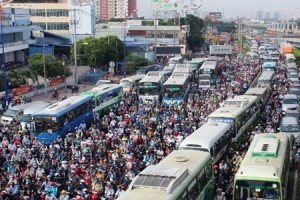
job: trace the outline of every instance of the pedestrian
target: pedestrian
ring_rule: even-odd
[[[298,172],[298,177],[300,177],[300,149],[299,147],[297,154],[295,156],[295,161],[296,169]]]
[[[225,193],[221,190],[223,189],[219,188],[217,189],[217,193],[215,199],[216,200],[226,200]]]

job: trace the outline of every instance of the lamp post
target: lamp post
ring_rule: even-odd
[[[62,62],[64,69],[64,81],[65,85],[64,83],[64,90],[66,94],[67,91],[67,83],[66,85],[67,81],[66,72],[65,62],[65,58],[63,56],[63,62]]]
[[[43,52],[42,50],[43,54],[43,67],[44,79],[45,89],[44,93],[45,91],[45,96],[47,96],[47,84],[46,73],[46,69],[45,54],[45,37],[44,30],[40,32],[44,33],[43,34]]]

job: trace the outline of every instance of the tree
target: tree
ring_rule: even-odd
[[[72,73],[69,67],[63,65],[61,60],[56,59],[51,55],[46,54],[45,57],[46,79],[56,78],[58,76],[65,76],[65,71],[67,77],[72,75]],[[44,77],[44,71],[43,58],[43,54],[33,54],[28,61],[29,65],[29,70],[33,73],[38,75],[42,77]]]
[[[123,60],[124,56],[124,49],[123,42],[116,37],[117,36],[110,36],[112,35],[101,38],[96,38],[90,37],[85,39],[78,42],[77,41],[78,63],[81,65],[87,65],[91,67],[99,67],[107,65],[111,61],[118,61]],[[71,51],[71,57],[74,61],[74,46],[72,46]]]
[[[145,59],[147,58],[142,58],[142,57],[130,54],[126,57],[126,71],[132,71],[130,72],[136,71],[140,68],[138,67],[145,66],[149,65],[149,60]]]
[[[15,70],[11,70],[7,72],[7,80],[10,87],[11,88],[15,88],[25,84],[26,83],[26,79],[25,81],[23,74],[22,76],[22,71],[19,69]]]

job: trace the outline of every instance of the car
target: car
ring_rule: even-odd
[[[285,95],[284,96],[282,102],[282,112],[285,114],[286,111],[289,110],[299,110],[299,104],[298,104],[299,102],[297,96],[293,94],[287,94]]]
[[[279,130],[281,134],[285,134],[290,137],[293,135],[295,139],[295,145],[298,146],[300,145],[300,129],[298,120],[294,117],[290,117],[286,116],[282,118],[281,123],[279,129]]]
[[[293,117],[297,118],[298,122],[300,122],[300,111],[296,110],[287,110],[284,116],[287,117]]]
[[[290,80],[290,78],[294,78],[299,79],[298,74],[297,72],[293,71],[289,72],[291,73],[287,73],[287,76]]]
[[[293,85],[299,85],[300,83],[299,78],[289,78],[290,86],[293,87],[295,86]]]
[[[97,87],[103,85],[112,84],[112,81],[110,80],[99,80],[97,81],[95,86]]]
[[[290,87],[288,93],[288,94],[292,94],[296,95],[299,100],[300,100],[300,89],[296,87]]]

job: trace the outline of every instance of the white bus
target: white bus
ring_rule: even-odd
[[[23,130],[25,130],[25,128],[28,128],[30,131],[30,127],[31,117],[32,115],[37,113],[45,108],[50,105],[50,103],[41,101],[35,101],[34,104],[32,104],[26,108],[25,108],[23,112],[23,116],[21,117],[20,122],[21,125]]]
[[[193,58],[192,60],[187,62],[187,64],[190,69],[190,72],[191,70],[194,74],[195,73],[199,70],[202,65],[208,58]]]
[[[285,62],[288,63],[292,63],[296,61],[296,59],[294,55],[295,54],[287,53],[289,54],[285,54]]]
[[[177,64],[182,64],[183,62],[183,57],[179,56],[178,57],[174,57],[170,58],[167,65],[173,67],[173,69],[176,65]]]
[[[191,75],[192,71],[190,69],[187,64],[177,64],[174,69],[172,73],[173,74],[186,74]]]
[[[221,73],[223,68],[225,67],[226,63],[224,58],[216,57],[209,57],[202,65],[200,68],[200,74],[209,74],[211,76],[210,80],[211,82],[215,82],[218,75]]]
[[[167,79],[167,73],[163,71],[150,71],[139,83],[139,99],[143,101],[144,102],[158,100],[156,101],[161,101],[162,97],[163,89],[163,85],[164,83]]]
[[[212,159],[209,153],[195,150],[175,150],[160,162],[156,165],[150,165],[134,178],[126,192],[122,194],[118,200],[180,200],[190,199],[195,200],[206,200],[213,199],[213,195],[214,191],[213,186],[213,178]]]
[[[257,96],[260,100],[261,98],[262,106],[265,106],[267,104],[270,94],[270,88],[268,87],[253,87],[249,88],[246,92],[245,95]]]
[[[271,87],[274,81],[275,75],[275,71],[263,71],[259,77],[257,83],[257,87]]]
[[[233,137],[234,141],[240,142],[243,133],[245,133],[251,126],[253,124],[257,121],[260,114],[260,109],[261,105],[260,100],[257,96],[245,95],[241,95],[233,98],[230,98],[225,101],[222,106],[216,110],[208,116],[208,121],[217,122],[223,122],[231,124],[233,127],[234,136]]]
[[[189,75],[187,74],[173,74],[172,76],[168,78],[168,79],[163,85],[163,103],[168,104],[177,104],[182,103],[187,99],[191,88],[189,80]]]
[[[207,122],[184,140],[180,143],[179,149],[192,150],[197,150],[201,151],[208,152],[210,153],[214,160],[214,163],[218,163],[219,160],[226,154],[232,138],[233,134],[232,128],[230,124],[220,122],[216,123]]]
[[[255,136],[243,160],[239,169],[235,175],[234,181],[233,200],[258,199],[263,199],[282,200],[286,199],[288,183],[289,167],[289,140],[287,136],[282,134],[277,133],[273,134],[264,133],[255,135]]]
[[[133,89],[138,87],[138,84],[140,80],[144,77],[146,76],[142,74],[138,74],[136,75],[135,75],[124,78],[120,80],[120,84],[123,88],[124,93],[125,92],[128,92]]]

